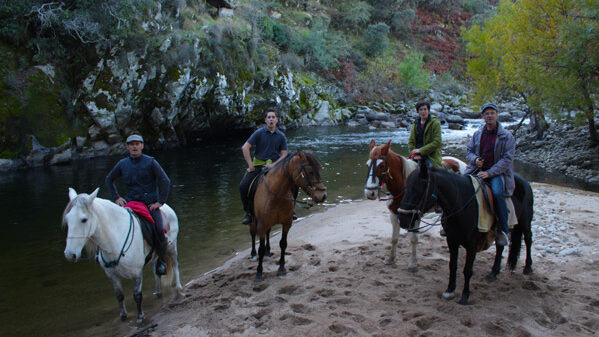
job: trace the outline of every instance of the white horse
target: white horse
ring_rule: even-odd
[[[417,163],[394,152],[390,149],[391,141],[383,145],[377,146],[374,140],[371,139],[369,160],[367,161],[368,173],[364,191],[364,195],[367,199],[376,200],[379,196],[380,191],[384,185],[391,196],[387,201],[387,206],[390,212],[389,216],[392,227],[391,249],[389,257],[385,261],[386,264],[395,264],[396,252],[400,230],[397,210],[402,200],[407,178],[417,167]],[[448,156],[443,156],[442,161],[444,166],[459,174],[463,174],[467,166],[464,162],[454,157]],[[407,268],[411,271],[416,271],[418,266],[417,257],[418,233],[414,232],[409,233],[412,250],[411,260]]]
[[[74,189],[69,188],[69,196],[70,200],[63,213],[63,225],[68,226],[68,231],[64,255],[67,260],[74,262],[81,258],[82,249],[85,245],[89,252],[98,251],[98,261],[113,284],[120,309],[120,317],[123,321],[128,317],[120,278],[133,279],[133,292],[138,311],[137,323],[141,323],[144,318],[142,306],[142,289],[143,271],[146,255],[150,253],[151,247],[143,238],[141,229],[137,217],[132,215],[128,209],[119,206],[111,201],[97,197],[99,187],[90,195],[83,193],[78,195]],[[164,227],[167,231],[166,235],[169,243],[166,256],[167,262],[167,275],[174,276],[174,284],[177,296],[183,296],[183,288],[180,281],[179,268],[177,256],[177,236],[179,228],[176,213],[165,203],[160,209],[164,220]],[[161,296],[160,277],[154,271],[155,279],[155,296]]]

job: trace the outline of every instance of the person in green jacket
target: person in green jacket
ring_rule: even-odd
[[[442,142],[440,121],[434,116],[430,115],[430,104],[427,102],[420,102],[416,104],[416,109],[419,116],[415,121],[412,126],[407,148],[411,152],[410,157],[415,160],[424,160],[428,166],[437,167],[442,167],[441,157],[441,152]]]

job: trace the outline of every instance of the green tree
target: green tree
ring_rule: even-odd
[[[599,87],[599,59],[597,52],[599,45],[599,3],[595,0],[520,0],[518,1],[502,1],[496,11],[482,27],[476,25],[464,32],[463,37],[467,44],[467,50],[474,56],[468,63],[468,75],[472,77],[475,87],[475,101],[479,102],[499,94],[518,94],[524,98],[532,113],[533,121],[542,128],[544,117],[543,111],[549,110],[557,117],[568,117],[566,113],[573,110],[582,111],[581,117],[588,123],[590,139],[595,144],[599,141],[594,121],[595,100]]]

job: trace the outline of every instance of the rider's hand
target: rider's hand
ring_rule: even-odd
[[[126,200],[121,197],[120,197],[114,202],[120,206],[124,206],[126,204]]]
[[[153,211],[160,208],[163,205],[158,202],[154,202],[154,203],[148,205],[149,210],[152,211]]]
[[[271,163],[267,163],[269,164],[265,164],[265,167],[269,169],[273,167],[275,165]]]
[[[412,149],[411,155],[414,156],[416,155],[420,155],[420,150],[418,149],[414,149],[413,151]]]
[[[488,172],[484,171],[480,172],[476,175],[479,177],[485,179],[489,178],[489,176]]]
[[[251,172],[255,171],[255,167],[254,166],[250,166],[247,168],[247,172]]]
[[[480,168],[483,166],[484,162],[485,161],[481,158],[477,158],[475,161],[475,165]]]

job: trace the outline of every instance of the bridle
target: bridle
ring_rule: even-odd
[[[417,208],[411,209],[406,209],[398,208],[398,213],[406,215],[411,215],[410,224],[414,223],[416,217],[421,219],[426,210],[426,203],[429,197],[433,199],[439,199],[434,192],[435,191],[431,191],[431,185],[437,186],[436,184],[431,176],[430,172],[427,172],[427,185],[426,189],[425,194],[420,204]],[[424,233],[434,226],[439,225],[439,221],[442,217],[446,219],[458,213],[464,209],[476,196],[476,195],[483,185],[481,181],[477,188],[469,199],[459,208],[448,215],[444,215],[440,216],[437,220],[432,223],[428,223],[424,226],[416,228],[408,229],[408,232]],[[431,227],[423,231],[421,230],[427,227]]]
[[[371,191],[379,191],[385,183],[387,181],[393,180],[387,160],[387,156],[384,155],[374,160],[370,160],[370,164],[368,168],[368,172],[366,180],[368,182],[369,179],[371,179],[372,183],[375,183],[375,178],[379,178],[378,186],[366,186],[365,189]],[[381,164],[384,163],[387,169],[381,173],[381,178],[378,177],[375,171],[380,164],[377,164],[379,160],[382,160]],[[379,198],[380,201],[383,201],[395,199],[401,197],[401,193],[390,198]]]

